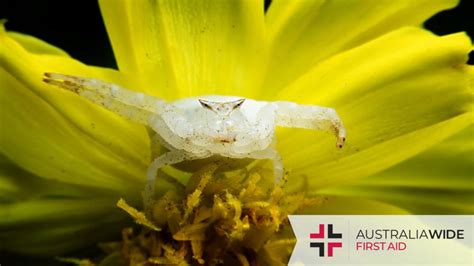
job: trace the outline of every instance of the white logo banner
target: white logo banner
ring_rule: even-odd
[[[474,215],[290,215],[289,220],[296,236],[297,242],[290,259],[289,265],[428,265],[474,265],[474,240],[473,236],[474,224]]]

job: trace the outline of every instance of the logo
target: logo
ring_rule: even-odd
[[[334,233],[333,226],[333,224],[327,224],[327,239],[328,239],[327,243],[323,242],[310,242],[310,247],[313,248],[318,248],[319,250],[319,257],[324,257],[325,255],[326,245],[324,244],[327,244],[327,256],[329,257],[333,257],[334,252],[334,248],[342,248],[342,242],[334,242],[329,240],[334,239],[342,239],[342,233]],[[323,224],[319,224],[319,232],[317,233],[310,233],[310,239],[325,239],[325,225]]]
[[[386,265],[387,261],[395,261],[401,265],[425,266],[430,265],[456,265],[474,266],[473,250],[474,246],[474,215],[290,215],[289,219],[297,240],[288,265]]]

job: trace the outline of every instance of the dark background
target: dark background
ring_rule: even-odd
[[[89,65],[95,65],[115,68],[116,64],[96,0],[0,0],[0,19],[4,18],[8,20],[7,29],[24,33],[37,37],[65,50],[73,57]],[[425,23],[426,28],[439,35],[443,35],[456,32],[465,31],[474,39],[474,0],[462,0],[456,8],[439,13]],[[23,258],[10,254],[0,254],[0,264],[9,265],[66,265],[53,260],[40,260]],[[469,63],[474,65],[474,53],[471,53]],[[271,0],[265,0],[267,8]],[[74,256],[83,257],[78,252]]]
[[[96,0],[0,0],[0,18],[8,19],[7,29],[32,35],[63,49],[73,57],[89,65],[95,65],[115,68],[116,66],[111,48]],[[462,0],[456,8],[439,13],[425,23],[426,28],[440,35],[463,31],[467,31],[470,37],[474,40],[474,0]],[[470,64],[474,63],[474,56],[471,52]],[[267,7],[271,1],[265,0]]]

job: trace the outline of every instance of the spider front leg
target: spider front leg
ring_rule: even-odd
[[[342,148],[346,140],[346,131],[340,118],[333,108],[324,107],[309,105],[300,105],[290,102],[279,101],[272,103],[275,107],[276,119],[276,124],[279,126],[311,129],[324,131],[333,133],[336,137],[336,145],[338,148]]]
[[[166,109],[167,105],[163,100],[141,93],[128,90],[117,85],[91,78],[87,78],[61,74],[55,73],[45,73],[43,79],[44,82],[73,92],[89,100],[94,103],[102,106],[109,110],[133,121],[147,125],[150,118],[159,114]]]

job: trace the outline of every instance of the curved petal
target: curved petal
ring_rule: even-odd
[[[474,126],[471,126],[458,134],[423,153],[392,168],[368,178],[361,179],[343,186],[328,188],[317,192],[318,194],[355,196],[382,201],[399,206],[418,214],[474,214],[474,144],[473,140]]]
[[[214,1],[191,0],[187,1],[126,1],[100,0],[100,6],[120,70],[136,80],[136,84],[141,84],[141,90],[168,99],[172,99],[207,94],[238,94],[244,96],[252,96],[260,82],[264,53],[264,20],[263,1],[242,1],[238,0]]]
[[[68,183],[105,188],[123,192],[136,190],[143,185],[146,167],[149,160],[149,140],[145,128],[121,118],[71,93],[49,86],[42,82],[43,73],[51,71],[62,73],[99,78],[121,84],[127,83],[116,72],[104,69],[88,67],[72,59],[62,56],[30,53],[0,29],[0,119],[2,126],[0,133],[0,151],[12,161],[38,176],[62,181]]]
[[[347,50],[401,27],[410,25],[417,26],[434,14],[444,9],[450,8],[456,5],[457,0],[413,0],[380,1],[376,0],[354,1],[335,0],[331,1],[309,0],[293,1],[275,0],[271,4],[266,16],[266,26],[269,37],[270,53],[270,62],[264,87],[272,91],[281,89],[290,82],[303,74],[313,66],[336,54]]]
[[[100,198],[105,196],[114,198],[118,198],[121,196],[115,191],[104,189],[94,188],[87,186],[81,186],[62,183],[54,180],[44,179],[27,172],[10,162],[7,158],[0,154],[0,203],[9,203],[22,201],[44,197],[46,195],[49,197],[60,197],[64,198],[66,194],[68,198],[87,198],[98,197]]]
[[[61,183],[56,181],[42,179],[34,176],[15,166],[0,155],[0,217],[0,252],[6,251],[39,255],[56,255],[79,248],[87,246],[118,233],[124,222],[128,220],[124,214],[114,207],[118,197],[109,191]]]
[[[112,217],[108,213],[104,213],[106,219],[96,219],[88,223],[62,224],[38,227],[34,224],[25,225],[22,229],[8,229],[0,231],[0,250],[8,251],[14,253],[41,256],[45,257],[59,255],[89,247],[95,248],[98,242],[116,238],[120,233],[121,227],[127,224],[123,219],[119,219]],[[36,207],[44,208],[44,206],[35,205],[25,208],[30,209]],[[83,208],[88,204],[94,203],[82,201]],[[68,220],[68,217],[63,218]]]
[[[350,179],[368,176],[391,166],[416,154],[439,142],[462,129],[472,121],[472,115],[469,111],[472,106],[472,82],[474,77],[472,67],[464,64],[471,47],[469,39],[463,34],[455,34],[443,37],[437,37],[426,31],[414,28],[406,28],[389,34],[357,48],[350,50],[322,63],[282,92],[278,98],[299,102],[334,107],[340,115],[346,126],[348,137],[347,145],[341,150],[334,148],[334,139],[313,132],[293,129],[281,132],[278,146],[286,165],[296,174],[304,174],[310,176],[310,184],[313,189]]]
[[[25,49],[30,53],[41,54],[45,54],[70,57],[67,53],[61,49],[50,44],[44,41],[29,35],[23,34],[17,32],[13,32],[9,31],[11,32],[7,32],[7,35],[21,45]]]
[[[46,256],[57,255],[93,245],[99,241],[103,241],[119,233],[121,228],[128,221],[125,217],[110,208],[114,206],[110,200],[84,199],[65,200],[61,199],[47,199],[30,201],[14,204],[0,204],[0,214],[4,217],[21,217],[21,220],[11,219],[0,224],[0,251],[8,251],[18,253]],[[47,214],[39,216],[39,212],[43,211]],[[77,215],[82,220],[73,220]]]

